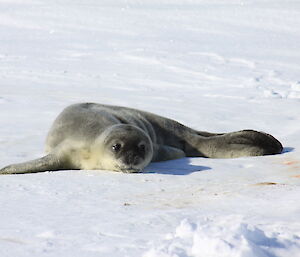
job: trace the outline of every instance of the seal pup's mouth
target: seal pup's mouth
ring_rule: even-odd
[[[125,167],[127,168],[123,167],[118,167],[118,170],[124,173],[140,173],[142,172],[141,169],[130,167]]]

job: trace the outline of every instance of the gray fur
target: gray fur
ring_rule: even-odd
[[[175,121],[150,113],[130,108],[89,103],[73,104],[62,111],[54,122],[47,137],[46,144],[47,155],[39,159],[19,164],[10,165],[0,170],[0,174],[8,174],[29,173],[68,169],[103,169],[127,172],[139,172],[152,161],[163,161],[185,157],[232,158],[246,156],[255,156],[275,154],[281,153],[283,148],[280,142],[269,134],[252,130],[245,130],[236,132],[219,134],[193,130]],[[116,151],[118,144],[121,148]]]

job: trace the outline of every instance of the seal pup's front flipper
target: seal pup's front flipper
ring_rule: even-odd
[[[49,154],[45,156],[37,159],[26,162],[15,164],[10,165],[5,167],[0,170],[0,175],[7,174],[18,174],[33,173],[49,171],[52,171],[64,169],[65,168],[61,165],[61,161],[53,154]]]
[[[152,162],[157,162],[171,160],[182,158],[183,158],[186,156],[183,150],[173,147],[165,145],[154,145],[154,150],[155,154],[153,157]]]

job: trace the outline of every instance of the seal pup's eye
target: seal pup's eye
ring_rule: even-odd
[[[121,144],[117,143],[112,146],[113,151],[118,152],[121,148]]]

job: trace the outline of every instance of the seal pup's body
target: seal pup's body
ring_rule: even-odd
[[[194,130],[175,121],[151,113],[124,107],[104,105],[92,103],[81,103],[72,105],[64,109],[54,122],[47,137],[46,144],[46,156],[32,161],[8,166],[0,170],[0,174],[32,173],[55,170],[74,169],[91,169],[110,170],[126,172],[139,172],[151,162],[169,160],[186,157],[233,158],[245,156],[257,156],[281,153],[283,148],[280,142],[272,136],[263,132],[259,132],[252,130],[244,130],[236,132],[218,134]]]

